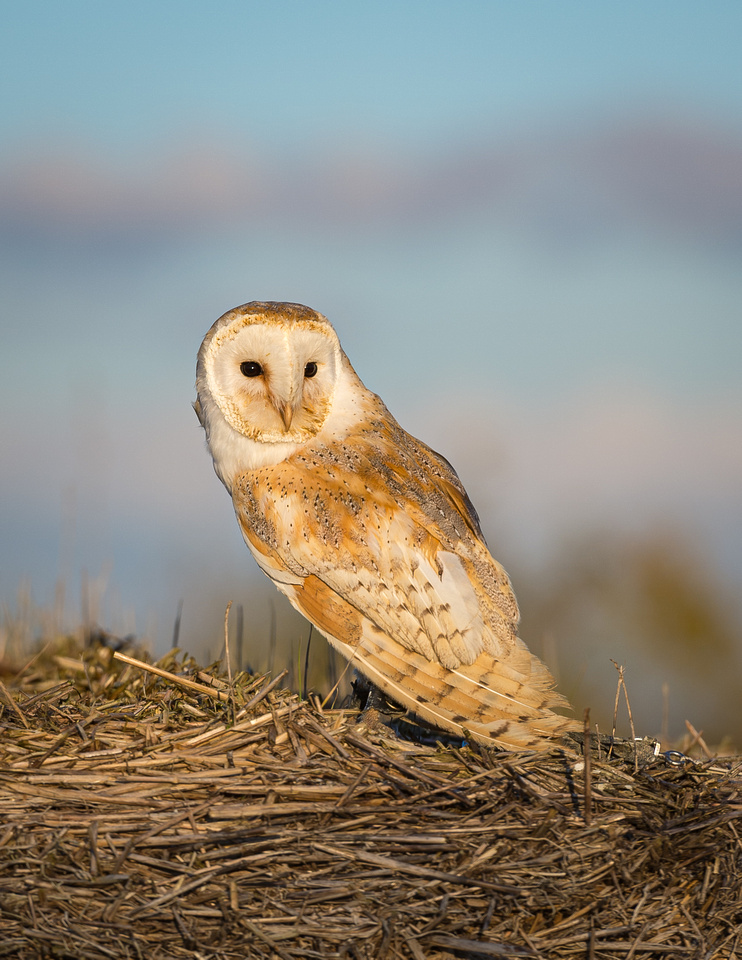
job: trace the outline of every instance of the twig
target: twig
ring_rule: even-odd
[[[621,685],[620,680],[620,671],[617,662],[613,660],[611,661],[619,672],[619,679],[617,686],[614,704],[613,721],[612,727],[611,744],[609,748],[609,759],[612,752],[613,744],[616,738],[617,723],[617,719],[619,702]]]
[[[708,759],[714,759],[714,755],[709,749],[702,736],[703,731],[697,731],[691,723],[686,720],[685,722],[687,730],[693,738],[687,749],[689,751],[697,743]]]
[[[54,639],[50,639],[14,676],[11,681],[11,685],[16,685],[20,679],[38,660],[42,658],[49,648],[53,646],[55,642]]]
[[[225,612],[224,623],[224,633],[225,655],[227,666],[228,682],[231,689],[232,686],[232,676],[229,643],[229,615],[232,604],[231,599],[227,604]]]
[[[242,919],[241,922],[252,934],[268,946],[283,960],[292,960],[293,954],[289,954],[280,947],[275,940],[266,933],[255,923],[247,919]]]
[[[234,696],[234,690],[231,665],[231,661],[229,643],[229,614],[233,601],[229,601],[226,607],[224,621],[224,631],[225,657],[227,666],[227,670],[230,702],[232,711],[232,720],[236,723],[236,708]]]
[[[491,882],[480,878],[450,873],[429,868],[401,860],[375,854],[367,850],[317,842],[310,842],[313,848],[336,857],[368,864],[398,873],[409,874],[429,880],[437,880],[460,885],[478,887],[516,897],[522,896],[524,892],[521,887]]]
[[[308,713],[306,713],[303,718],[305,722],[310,726],[328,742],[337,752],[343,759],[350,759],[350,755],[340,742],[335,738]]]
[[[590,720],[590,709],[585,707],[584,714],[584,735],[583,746],[584,768],[584,817],[586,825],[590,825],[591,821],[591,756],[590,743],[591,739]]]
[[[4,699],[21,721],[26,729],[28,729],[29,725],[23,713],[15,702],[12,696],[1,680],[0,683],[0,693]]]
[[[304,671],[302,695],[302,699],[306,701],[308,698],[308,680],[309,658],[313,626],[314,625],[310,624],[304,665]]]
[[[343,671],[332,688],[322,702],[323,709],[328,703],[333,695],[336,691],[346,674],[351,668],[353,664],[353,660],[351,658],[347,663]]]
[[[242,604],[237,604],[237,611],[236,643],[237,657],[237,666],[238,672],[242,672],[243,666],[244,629],[244,614]]]
[[[239,720],[230,727],[226,724],[220,724],[184,741],[187,746],[194,746],[220,735],[229,730],[234,733],[250,730],[263,725],[269,721],[287,715],[295,708],[290,704],[279,709],[272,708],[271,712],[252,718]],[[287,739],[287,735],[283,734],[282,741]]]
[[[267,681],[258,693],[249,700],[241,709],[239,715],[241,718],[243,716],[263,699],[276,687],[287,674],[288,670],[285,669],[277,676],[274,679]]]
[[[624,676],[624,667],[613,660],[612,661],[618,672],[619,676],[614,710],[613,733],[613,739],[615,739],[618,704],[620,691],[623,690],[625,700],[627,708],[632,741],[634,746],[634,763],[635,771],[638,771],[638,761],[637,742],[629,698]]]
[[[113,655],[114,658],[130,665],[168,680],[178,685],[186,687],[196,692],[210,696],[223,702],[229,700],[229,696],[211,687],[198,683],[137,659],[116,651]]]

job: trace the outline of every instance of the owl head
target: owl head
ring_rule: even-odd
[[[218,473],[225,482],[229,467],[228,461],[239,449],[242,467],[279,461],[319,433],[330,413],[342,367],[347,363],[334,330],[325,316],[301,304],[254,301],[230,310],[216,321],[205,337],[198,355],[196,387],[198,398],[194,406],[206,433]]]

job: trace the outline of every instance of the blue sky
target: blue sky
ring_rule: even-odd
[[[192,649],[220,627],[225,602],[249,594],[264,611],[269,596],[238,536],[227,497],[213,475],[192,410],[195,357],[202,335],[221,312],[250,299],[298,299],[328,314],[360,375],[408,429],[450,457],[470,491],[496,555],[512,570],[549,571],[567,541],[599,529],[626,537],[668,528],[693,547],[710,576],[735,595],[742,586],[742,91],[742,5],[735,3],[633,2],[115,3],[2,3],[0,133],[0,403],[0,601],[12,606],[20,583],[29,582],[40,605],[50,604],[58,577],[67,582],[69,622],[78,622],[82,570],[100,591],[100,619],[117,632],[146,634],[162,649],[179,599],[187,596],[182,635]]]
[[[4,97],[0,119],[6,141],[50,135],[76,138],[126,153],[135,146],[176,136],[200,124],[254,142],[275,141],[283,148],[300,149],[303,141],[383,138],[414,148],[483,124],[505,129],[579,108],[593,111],[651,101],[726,114],[740,122],[742,87],[739,65],[742,13],[738,2],[594,2],[410,2],[158,2],[9,2],[5,0],[0,55]]]

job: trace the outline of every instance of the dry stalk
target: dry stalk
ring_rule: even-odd
[[[591,743],[590,712],[589,708],[585,708],[583,717],[584,725],[583,729],[584,733],[583,747],[584,769],[584,816],[585,822],[588,826],[591,821],[592,789],[591,776],[592,776],[591,757]]]
[[[697,731],[693,725],[688,721],[686,719],[685,724],[687,729],[692,738],[692,739],[687,748],[688,752],[696,744],[698,744],[706,757],[709,759],[714,759],[714,755],[705,742],[702,736],[702,731]]]
[[[218,690],[177,675],[158,667],[117,651],[113,653],[114,658],[151,674],[168,680],[172,683],[209,696],[221,701],[229,701],[229,696]]]
[[[635,770],[638,770],[638,756],[636,746],[637,741],[631,708],[624,676],[624,667],[611,660],[618,673],[618,682],[614,707],[613,728],[613,737],[615,739],[617,715],[620,692],[623,691],[624,697],[626,703],[632,742],[634,743],[634,762]]]
[[[226,607],[224,621],[224,632],[225,658],[227,666],[227,671],[229,692],[229,696],[233,722],[236,722],[237,711],[234,696],[234,687],[232,673],[229,640],[229,615],[232,604],[229,600]]]
[[[67,647],[58,663],[51,657],[7,691],[17,709],[2,701],[0,748],[0,952],[27,960],[55,956],[108,957],[195,957],[369,958],[442,960],[456,956],[582,960],[587,957],[724,957],[736,954],[742,921],[738,878],[742,872],[742,761],[734,757],[674,766],[657,757],[639,769],[615,754],[610,763],[595,758],[586,710],[584,817],[576,787],[579,756],[564,743],[537,753],[509,754],[467,746],[428,746],[399,739],[386,729],[361,732],[351,712],[321,709],[263,677],[233,676],[230,693],[239,709],[237,722],[224,722],[228,686],[221,675],[201,684],[176,675],[173,654],[156,668],[133,657],[117,655],[128,666],[116,675],[109,650],[82,650],[91,687]]]

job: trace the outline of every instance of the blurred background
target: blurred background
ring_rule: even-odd
[[[214,474],[192,409],[195,356],[204,333],[221,313],[252,298],[301,301],[328,315],[359,374],[406,428],[452,460],[479,511],[490,548],[511,574],[523,613],[521,636],[548,661],[574,705],[610,729],[619,663],[623,664],[637,732],[680,737],[688,719],[712,742],[742,737],[742,66],[742,8],[737,0],[599,3],[466,0],[213,2],[3,0],[0,39],[0,227],[2,294],[0,305],[0,600],[4,606],[0,647],[92,621],[119,635],[136,633],[160,656],[170,644],[181,603],[179,645],[206,661],[219,655],[226,602],[242,607],[244,661],[259,669],[297,664],[308,627],[260,576],[239,535],[228,497]],[[313,638],[311,682],[327,690],[327,655]]]

